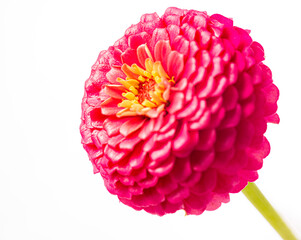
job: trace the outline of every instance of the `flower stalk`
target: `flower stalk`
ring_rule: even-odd
[[[251,182],[248,183],[248,184],[242,191],[247,198],[262,215],[265,218],[284,240],[297,240],[293,233],[273,207],[265,197],[256,185],[255,183]]]

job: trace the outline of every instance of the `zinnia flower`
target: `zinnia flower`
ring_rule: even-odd
[[[250,31],[233,26],[233,20],[218,14],[209,16],[206,12],[168,8],[161,18],[156,13],[143,15],[139,23],[128,28],[123,37],[107,50],[101,52],[85,85],[85,91],[82,103],[82,120],[80,129],[83,145],[94,167],[94,173],[100,173],[109,192],[118,196],[121,202],[137,210],[144,210],[153,214],[162,215],[182,209],[188,214],[200,214],[204,211],[217,209],[221,204],[229,201],[229,193],[239,192],[250,182],[255,181],[258,177],[257,171],[262,167],[263,159],[269,154],[270,146],[264,135],[268,122],[278,123],[279,118],[276,112],[279,93],[277,87],[273,84],[271,70],[261,62],[264,60],[264,51],[261,45],[253,40],[249,35]]]

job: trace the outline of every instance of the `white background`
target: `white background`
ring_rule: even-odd
[[[267,134],[272,147],[271,153],[265,161],[257,184],[276,208],[297,233],[301,240],[301,196],[300,192],[301,142],[301,87],[300,80],[301,60],[300,7],[297,0],[275,1],[248,1],[180,0],[116,1],[88,0],[83,1],[59,0],[46,1],[30,0],[0,0],[0,180],[0,240],[42,240],[89,239],[120,240],[188,239],[275,240],[281,239],[241,193],[232,195],[230,203],[213,212],[207,212],[199,216],[184,216],[183,212],[165,216],[160,218],[143,212],[137,212],[119,202],[116,196],[110,195],[105,188],[100,175],[93,175],[92,168],[87,156],[80,143],[79,129],[81,110],[80,106],[84,88],[84,81],[90,76],[90,69],[101,50],[106,49],[122,36],[127,27],[139,21],[140,16],[144,13],[156,12],[161,16],[166,8],[170,6],[206,11],[210,14],[219,13],[234,19],[235,25],[252,30],[251,36],[265,47],[266,63],[272,69],[275,83],[280,88],[279,113],[281,120],[280,125],[270,125]]]

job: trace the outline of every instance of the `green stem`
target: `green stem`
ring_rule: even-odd
[[[250,182],[242,191],[244,194],[248,199],[257,209],[265,218],[284,240],[297,240],[297,239],[289,228],[276,211],[264,196],[258,188],[255,183]]]

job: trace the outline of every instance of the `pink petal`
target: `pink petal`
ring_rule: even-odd
[[[154,127],[155,119],[147,119],[140,132],[139,133],[139,138],[143,139],[143,140],[147,138],[152,132]]]
[[[203,115],[202,115],[200,119],[190,122],[189,123],[189,129],[192,130],[199,130],[204,128],[208,126],[210,122],[211,114],[210,116],[210,111],[208,110],[206,111],[205,111]]]
[[[138,136],[137,132],[134,133],[128,136],[119,144],[120,149],[131,150],[133,150],[135,147],[141,140]]]
[[[146,43],[150,40],[151,36],[147,33],[146,32],[142,32],[134,35],[129,36],[128,41],[130,48],[135,49],[136,49],[141,45]]]
[[[167,58],[171,51],[171,47],[170,46],[169,41],[168,41],[161,40],[157,42],[154,49],[154,53],[155,59],[156,61],[160,61],[162,64],[164,69],[167,69]]]
[[[122,124],[129,120],[129,118],[120,118],[122,119],[116,118],[107,118],[104,122],[103,124],[106,131],[109,137],[110,137],[118,133],[120,128]]]
[[[135,49],[127,48],[129,49],[125,49],[127,50],[121,54],[121,59],[123,64],[125,63],[129,65],[135,64],[139,63],[138,62],[137,54]]]
[[[162,127],[159,131],[159,132],[163,132],[162,133],[169,130],[173,127],[175,128],[176,126],[175,127],[176,123],[177,125],[176,118],[174,115],[170,114],[168,114],[164,119],[164,121],[162,125]]]
[[[145,121],[145,118],[141,117],[135,117],[122,124],[122,126],[120,128],[120,133],[125,137],[141,128],[143,125]]]
[[[115,80],[119,77],[121,78],[125,78],[125,75],[120,69],[116,68],[111,68],[111,70],[110,71],[106,73],[106,77],[109,81],[112,84],[116,84],[117,82],[117,84],[119,83]]]
[[[214,78],[210,76],[209,76],[207,80],[205,81],[203,81],[196,86],[196,93],[199,99],[200,98],[204,98],[210,96],[211,92],[214,90],[215,82]]]
[[[123,98],[122,94],[125,90],[125,88],[121,85],[106,85],[106,91],[107,95],[116,99],[124,99],[124,96]]]
[[[175,25],[169,25],[168,27],[167,25],[167,30],[169,34],[170,42],[173,43],[175,39],[179,34],[180,32],[180,30],[179,26]]]
[[[107,145],[104,151],[104,152],[109,159],[114,163],[116,163],[122,160],[127,154],[127,152],[125,151],[116,150],[115,148],[110,147]]]
[[[173,138],[175,134],[176,130],[175,128],[171,128],[170,130],[163,133],[158,133],[157,137],[157,141],[161,141],[160,142],[169,140]]]
[[[157,146],[150,154],[150,157],[153,162],[159,163],[166,159],[170,154],[171,148],[171,142],[169,141],[165,144],[160,144],[158,148]],[[149,165],[152,166],[153,166],[153,164]]]
[[[183,33],[183,35],[189,42],[194,40],[196,31],[196,29],[190,25],[186,23],[184,23],[181,27],[181,29]],[[198,27],[200,27],[199,25]]]
[[[187,56],[189,51],[189,41],[184,38],[183,36],[179,35],[174,39],[174,41],[172,43],[172,48],[176,50],[179,53],[185,55],[183,56]]]
[[[179,110],[183,108],[184,104],[184,99],[185,97],[183,93],[181,92],[176,92],[171,94],[170,101],[171,102],[169,106],[167,107],[167,111],[171,114],[173,114]]]
[[[186,118],[192,116],[198,109],[198,98],[195,96],[194,96],[192,101],[185,106],[183,110],[177,113],[177,117],[178,119],[182,118]]]
[[[195,116],[193,116],[188,120],[191,122],[198,121],[201,117],[205,111],[206,107],[207,109],[206,102],[205,100],[201,100],[200,99],[198,108],[197,110],[194,115]]]
[[[210,32],[203,29],[198,29],[196,33],[196,39],[199,44],[201,49],[207,49],[211,41],[211,38],[212,34]]]
[[[196,59],[192,57],[188,59],[185,64],[184,70],[182,76],[183,78],[187,78],[188,79],[196,70]]]
[[[167,160],[161,165],[155,168],[149,168],[148,170],[152,175],[160,177],[165,176],[170,173],[170,172],[173,168],[175,159],[174,158],[173,156],[169,156]]]
[[[120,99],[110,98],[108,98],[108,99],[103,102],[102,101],[101,107],[101,111],[103,115],[116,115],[119,111],[124,109],[117,106],[120,102]]]
[[[142,149],[139,148],[134,148],[132,153],[129,159],[129,163],[128,164],[132,167],[130,168],[137,169],[141,168],[144,164],[146,156],[146,153],[140,150]]]
[[[149,57],[145,49],[145,44],[141,45],[137,48],[137,57],[140,64],[144,69],[145,67],[145,61],[148,57],[149,59]]]
[[[197,41],[192,41],[190,42],[190,46],[189,50],[190,49],[189,53],[189,57],[195,57],[195,56],[199,50],[200,49],[197,43],[195,42]]]
[[[121,142],[125,139],[124,136],[123,136],[119,134],[115,135],[117,136],[113,136],[108,139],[108,145],[112,147],[114,147],[118,146],[120,142]]]
[[[187,78],[181,78],[176,84],[175,86],[170,89],[173,91],[184,91],[186,88],[188,84],[188,82]]]
[[[186,148],[190,143],[190,137],[188,128],[187,123],[183,122],[181,125],[181,127],[174,140],[172,146],[174,151],[180,151]]]
[[[144,142],[143,147],[143,151],[148,152],[150,152],[154,147],[156,142],[157,134],[154,134],[151,136]]]
[[[223,24],[227,27],[233,27],[233,20],[231,18],[227,18],[219,14],[214,14],[209,17],[217,20],[221,23]]]
[[[167,72],[169,75],[170,76],[175,76],[173,77],[177,80],[181,73],[182,73],[184,66],[184,55],[179,53],[176,51],[170,51],[172,52],[168,55],[167,62]]]

